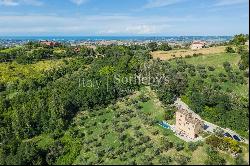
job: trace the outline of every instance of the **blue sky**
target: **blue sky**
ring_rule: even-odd
[[[249,0],[0,0],[0,36],[16,36],[33,35],[37,36],[42,35],[52,35],[56,36],[71,35],[91,36],[104,35],[121,36],[130,35],[162,35],[167,36],[178,35],[232,35],[240,33],[248,33],[249,27]]]

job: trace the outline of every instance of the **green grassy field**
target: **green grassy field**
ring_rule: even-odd
[[[213,47],[198,49],[199,50],[185,49],[179,49],[167,51],[155,51],[151,53],[153,58],[156,59],[164,60],[168,60],[181,57],[192,56],[195,54],[202,54],[206,55],[211,54],[221,53],[225,52],[225,46],[215,46],[217,47]]]
[[[237,68],[238,67],[238,63],[240,60],[240,55],[236,54],[222,53],[218,53],[220,54],[210,54],[196,57],[186,58],[185,59],[186,62],[192,64],[197,65],[201,65],[212,66],[216,68],[217,70],[222,69],[223,69],[223,63],[227,61],[231,64],[233,68]]]
[[[159,120],[164,120],[164,109],[160,106],[155,104],[155,101],[151,100],[148,101],[144,103],[142,103],[143,108],[142,110],[145,114],[149,114],[150,115],[155,119],[161,121]]]

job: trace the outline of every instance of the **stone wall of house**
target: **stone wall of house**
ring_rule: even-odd
[[[176,130],[177,132],[181,132],[187,136],[188,137],[192,139],[197,138],[195,137],[199,135],[198,134],[202,131],[203,127],[203,122],[198,120],[197,120],[198,122],[193,123],[188,121],[187,118],[188,120],[188,114],[184,114],[182,113],[186,111],[184,110],[180,111],[177,111],[176,114]],[[193,117],[192,117],[193,119],[195,118]]]

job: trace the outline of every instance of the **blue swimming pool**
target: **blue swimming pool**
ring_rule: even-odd
[[[231,138],[233,137],[227,132],[223,134],[225,135],[223,136]]]
[[[158,124],[164,128],[170,129],[170,125],[164,121],[162,121]]]

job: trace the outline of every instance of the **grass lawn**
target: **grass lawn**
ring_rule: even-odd
[[[159,120],[159,121],[164,120],[164,109],[161,107],[157,105],[156,104],[154,101],[155,100],[150,100],[144,103],[142,103],[143,108],[142,111],[147,114],[150,114],[154,119]]]
[[[217,69],[223,69],[223,63],[227,61],[231,64],[233,68],[238,68],[238,63],[240,60],[240,56],[237,54],[222,53],[218,53],[216,54],[210,54],[196,57],[186,58],[185,59],[186,62],[190,64],[197,65],[201,65],[212,66],[216,68]]]
[[[205,151],[206,146],[205,148],[205,146],[200,146],[202,147],[198,147],[192,154],[191,162],[187,164],[194,165],[203,165],[205,160],[207,159],[207,155]]]
[[[150,96],[150,100],[141,104],[143,112],[149,115],[156,120],[160,121],[164,120],[165,111],[166,111],[160,100],[158,99],[156,94],[148,87],[143,87],[140,92],[142,94],[148,96]]]

